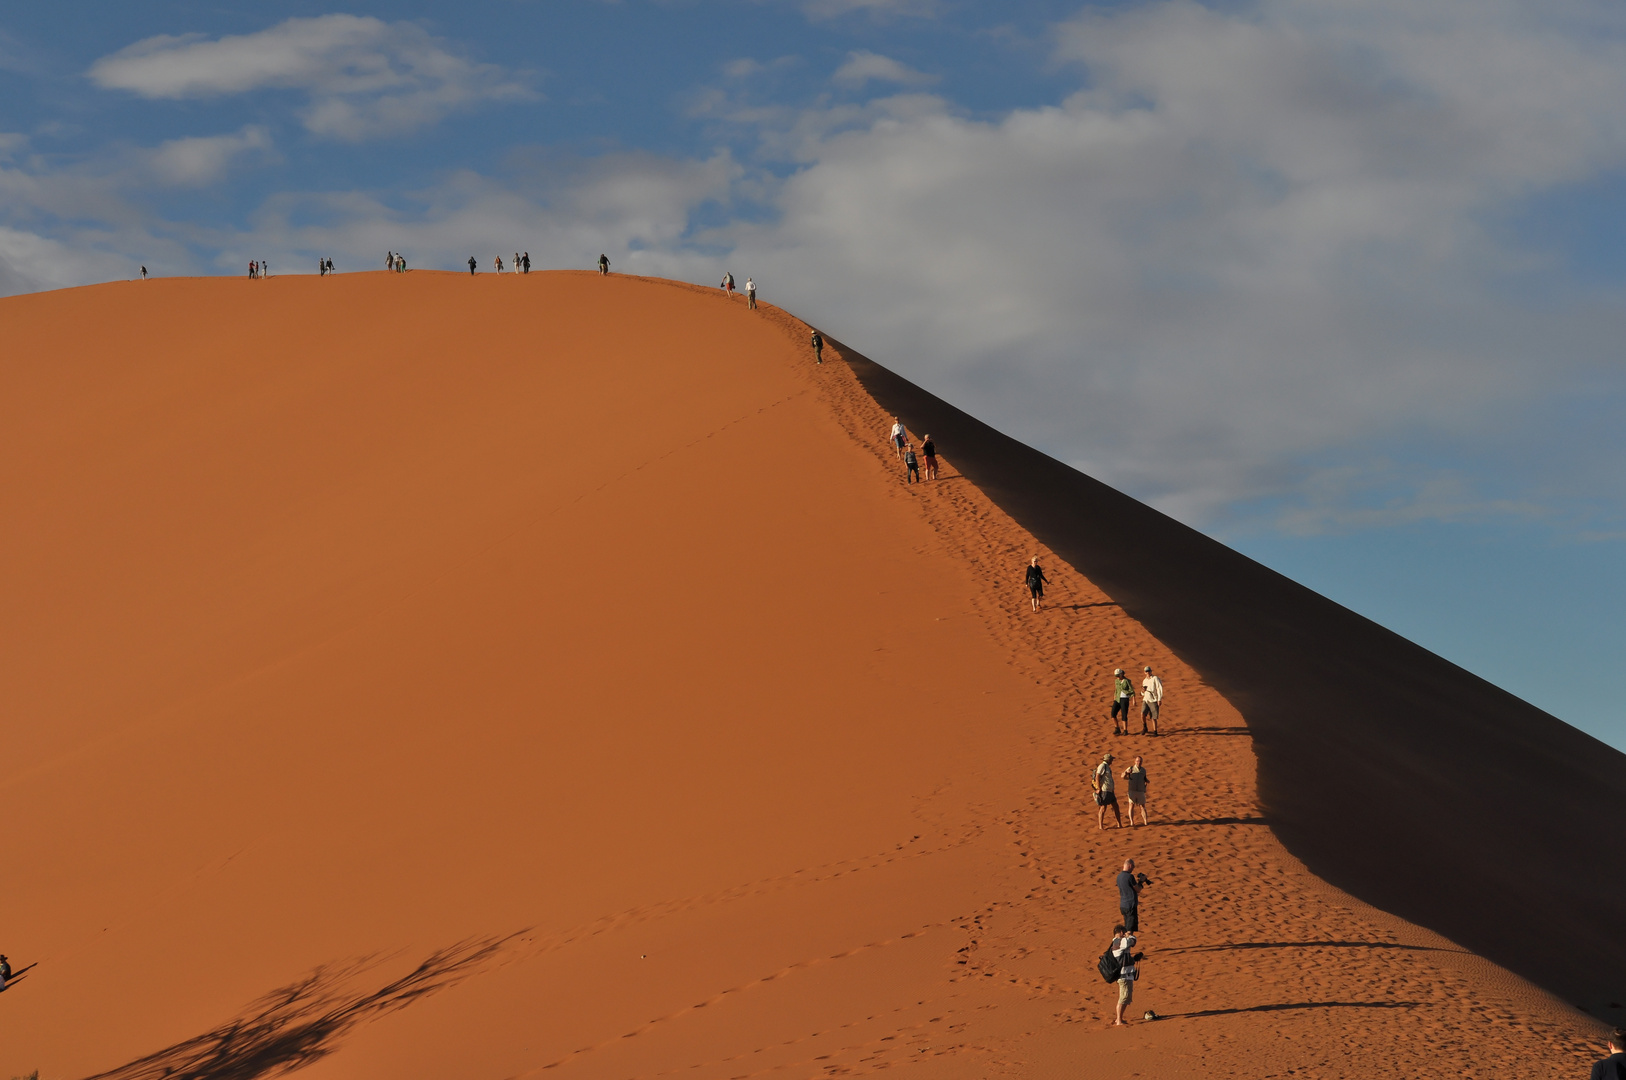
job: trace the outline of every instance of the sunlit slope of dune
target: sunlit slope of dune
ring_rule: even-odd
[[[0,841],[0,945],[22,977],[0,996],[0,1078],[39,1069],[44,1080],[256,1080],[299,1068],[309,1080],[558,1077],[816,1077],[914,1064],[931,1077],[1185,1075],[1334,1075],[1356,1053],[1364,1075],[1418,1077],[1518,1062],[1531,1075],[1565,1075],[1585,1054],[1586,1018],[1457,945],[1331,889],[1281,847],[1260,805],[1248,719],[1110,595],[1041,545],[959,470],[951,431],[941,481],[909,487],[883,438],[889,421],[835,346],[816,367],[800,321],[687,285],[589,274],[414,274],[128,283],[0,300],[0,726],[8,800]],[[1167,1019],[1119,1032],[1094,963],[1118,914],[1112,874],[1128,855],[1152,871],[1137,1004]],[[1145,755],[1155,780],[1151,827],[1101,833],[1081,782],[1105,751]],[[1154,664],[1172,690],[1165,737],[1109,737],[1104,702],[1112,668]],[[1020,572],[1034,551],[1050,566],[1051,606],[1031,612]]]

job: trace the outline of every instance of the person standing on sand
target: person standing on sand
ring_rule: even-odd
[[[1116,877],[1116,882],[1120,895],[1120,910],[1124,925],[1130,932],[1138,932],[1138,894],[1143,885],[1134,873],[1135,863],[1133,859],[1125,860],[1122,869]]]
[[[1026,584],[1030,592],[1030,597],[1033,611],[1039,611],[1042,607],[1044,586],[1049,583],[1038,561],[1038,555],[1034,555],[1026,572]]]
[[[756,287],[752,278],[748,277],[745,287],[745,292],[749,309],[753,310],[757,309],[756,292]]]
[[[248,275],[250,279],[254,279],[256,275],[256,263],[251,260],[248,265]]]
[[[921,449],[924,456],[926,465],[925,476],[928,480],[936,479],[938,474],[935,443],[928,433],[924,438]]]
[[[1115,681],[1114,688],[1114,696],[1111,709],[1111,716],[1114,726],[1114,734],[1131,734],[1128,727],[1131,707],[1135,695],[1132,684],[1127,678],[1123,669],[1117,668],[1114,672]]]
[[[1142,734],[1158,735],[1158,718],[1164,691],[1160,678],[1154,674],[1149,666],[1143,666],[1144,676],[1141,689],[1142,705]]]
[[[1139,807],[1143,826],[1149,824],[1146,813],[1147,797],[1147,774],[1141,755],[1136,755],[1133,760],[1133,764],[1124,770],[1122,775],[1126,782],[1130,827],[1135,827],[1135,810]]]
[[[1115,793],[1112,763],[1114,759],[1112,753],[1106,753],[1092,776],[1092,785],[1095,801],[1098,807],[1098,831],[1104,831],[1104,816],[1109,805],[1114,814],[1117,828],[1123,828],[1121,813]]]
[[[468,260],[469,271],[472,277],[476,272],[477,262],[474,256],[471,255]]]
[[[603,276],[607,276],[609,271],[610,263],[606,255],[601,253],[598,262],[599,273]]]
[[[403,255],[397,254],[396,259],[396,273],[405,273],[407,269],[407,264]]]
[[[1626,1028],[1617,1027],[1608,1038],[1607,1043],[1610,1056],[1595,1063],[1591,1070],[1589,1080],[1626,1080]]]
[[[503,262],[499,256],[494,256],[494,262],[495,272],[499,274],[503,273]]]
[[[329,275],[333,274],[335,270],[333,260],[329,257],[326,261],[326,271]]]
[[[148,271],[146,266],[142,264],[141,269],[141,276],[142,280],[147,280],[148,276]]]
[[[900,418],[896,417],[890,433],[891,442],[894,446],[896,455],[901,459],[903,449],[907,440],[907,431]]]
[[[819,331],[813,329],[811,333],[810,343],[815,355],[816,363],[822,364],[822,350],[824,343],[822,336]]]
[[[919,465],[912,443],[906,447],[903,459],[906,469],[907,483],[911,485],[920,481]]]
[[[1119,961],[1118,994],[1114,1026],[1126,1026],[1124,1011],[1132,1002],[1134,984],[1138,977],[1136,955],[1132,952],[1138,940],[1123,924],[1114,926],[1114,936],[1110,950]]]
[[[528,275],[531,265],[531,261],[528,252],[523,253],[522,259],[523,273]]]

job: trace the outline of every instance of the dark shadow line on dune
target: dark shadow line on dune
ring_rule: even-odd
[[[1114,602],[1107,601],[1103,602],[1083,603],[1078,603],[1070,605],[1046,605],[1046,609],[1065,610],[1078,610],[1092,608],[1121,607],[1121,605]]]
[[[1282,1003],[1225,1009],[1204,1010],[1187,1013],[1171,1014],[1161,1019],[1196,1018],[1249,1013],[1331,1008],[1359,1008],[1382,1009],[1413,1008],[1422,1003],[1413,1001],[1377,1002],[1358,1002],[1326,1001],[1317,1002]]]
[[[1466,953],[1465,950],[1377,941],[1299,941],[1295,942],[1257,942],[1221,944],[1159,950],[1160,955],[1248,949],[1287,948],[1365,948]]]
[[[1250,817],[1219,817],[1207,819],[1162,820],[1154,822],[1140,828],[1164,826],[1172,827],[1181,826],[1216,825],[1269,825],[1269,819],[1262,816]]]
[[[92,1077],[86,1080],[256,1080],[283,1075],[311,1064],[332,1053],[344,1037],[356,1027],[458,983],[495,958],[517,934],[501,938],[472,939],[434,952],[407,974],[370,991],[346,990],[345,985],[384,961],[371,957],[336,966],[321,966],[303,978],[271,992],[247,1006],[237,1017],[207,1032]]]
[[[1172,730],[1159,737],[1171,737],[1185,735],[1227,736],[1251,736],[1252,732],[1246,728],[1234,727],[1186,727]]]

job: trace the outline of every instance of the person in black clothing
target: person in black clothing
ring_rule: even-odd
[[[1042,603],[1044,586],[1048,583],[1045,575],[1038,562],[1038,556],[1034,555],[1026,572],[1026,584],[1030,591],[1032,606],[1032,610],[1037,611],[1042,607]]]
[[[610,262],[605,254],[601,254],[598,261],[598,266],[601,276],[607,275],[609,271]]]
[[[928,433],[924,438],[921,449],[925,459],[925,479],[937,479],[938,473],[935,442]]]
[[[815,328],[811,334],[811,346],[815,354],[816,362],[822,365],[822,350],[824,342],[821,334]]]
[[[142,264],[141,269],[141,278],[145,281],[148,277],[148,271],[146,266]]]
[[[1615,1028],[1608,1040],[1608,1049],[1611,1055],[1595,1063],[1590,1074],[1590,1080],[1626,1080],[1626,1028]]]
[[[475,257],[471,256],[468,260],[469,271],[472,277],[476,274],[476,270],[477,262]]]
[[[1144,886],[1144,876],[1134,874],[1135,861],[1131,859],[1124,862],[1122,871],[1117,875],[1116,882],[1120,895],[1120,910],[1124,926],[1131,932],[1138,932],[1138,893]]]
[[[521,260],[521,264],[523,269],[523,273],[528,274],[531,266],[531,260],[530,260],[528,251],[523,253]]]

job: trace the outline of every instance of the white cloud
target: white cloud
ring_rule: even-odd
[[[271,150],[272,140],[264,127],[250,125],[233,134],[183,138],[166,141],[149,154],[148,167],[160,182],[175,186],[205,186],[222,178],[233,161],[245,154]]]
[[[480,102],[528,99],[536,96],[522,81],[495,65],[477,63],[459,55],[415,24],[338,14],[292,19],[260,32],[211,39],[201,34],[161,35],[139,41],[94,63],[88,76],[103,88],[127,90],[154,99],[201,98],[241,93],[262,88],[298,89],[310,95],[302,117],[308,129],[319,135],[348,140],[410,131]]]
[[[831,78],[839,85],[858,88],[873,80],[910,86],[926,85],[937,81],[937,77],[918,71],[891,58],[871,52],[862,50],[849,53],[847,60],[837,69]]]

